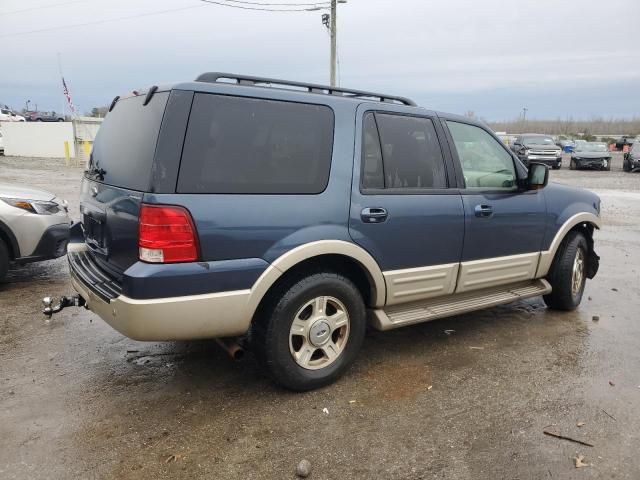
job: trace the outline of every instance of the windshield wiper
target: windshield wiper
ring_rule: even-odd
[[[93,176],[95,180],[103,181],[104,179],[104,175],[108,172],[97,165],[95,166],[91,166],[84,172],[86,172],[88,176]]]

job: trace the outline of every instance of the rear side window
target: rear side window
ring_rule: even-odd
[[[430,119],[426,118],[382,113],[366,114],[363,126],[363,171],[363,188],[409,189],[422,189],[447,188],[447,183],[443,156],[433,123]],[[378,158],[380,154],[382,159],[381,169]],[[376,140],[379,144],[376,148]]]
[[[374,115],[373,113],[367,113],[364,118],[363,124],[362,153],[362,185],[364,189],[379,189],[384,188],[384,174],[382,157],[380,141]]]
[[[159,92],[154,95],[148,105],[143,107],[144,95],[126,98],[118,101],[111,112],[109,112],[100,127],[95,139],[91,156],[91,166],[104,170],[103,179],[104,183],[128,189],[144,191],[148,190],[157,140],[169,92]]]
[[[178,193],[303,194],[316,194],[322,192],[328,184],[333,142],[334,117],[331,109],[326,106],[196,93],[187,129],[178,182]]]

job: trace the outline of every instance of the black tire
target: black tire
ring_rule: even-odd
[[[8,271],[10,259],[9,251],[6,245],[2,239],[0,239],[0,281],[4,280]]]
[[[553,171],[554,170],[558,170],[561,169],[561,164],[559,164],[552,166]]]
[[[576,169],[576,165],[574,160],[572,159],[569,166],[570,170],[574,170]]]
[[[543,297],[544,301],[549,308],[559,310],[570,311],[575,309],[580,303],[583,295],[586,279],[588,255],[588,245],[583,233],[572,231],[563,240],[551,266],[549,273],[546,278],[552,286],[552,292]],[[572,288],[574,263],[579,251],[581,251],[583,261],[580,287],[573,292]]]
[[[252,346],[271,378],[277,383],[288,389],[296,391],[305,391],[315,389],[332,383],[348,369],[355,359],[362,345],[366,328],[366,311],[362,295],[352,281],[340,274],[329,272],[319,272],[288,282],[270,295],[255,321],[251,335]],[[335,359],[325,367],[312,370],[303,367],[294,359],[290,337],[293,322],[296,315],[307,303],[320,296],[327,296],[335,298],[344,305],[348,318],[348,333],[341,351]],[[320,361],[325,361],[321,347],[317,347],[311,358],[320,352]]]
[[[624,159],[623,164],[623,171],[628,172],[632,171],[631,170],[631,168],[630,163],[628,159]]]
[[[42,122],[42,119],[40,118],[38,118],[34,121],[38,122]]]

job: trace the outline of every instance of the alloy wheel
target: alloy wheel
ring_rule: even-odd
[[[334,363],[344,350],[348,340],[350,322],[347,310],[343,303],[334,297],[328,296],[319,296],[305,303],[297,312],[292,322],[289,338],[290,353],[298,365],[306,369],[315,370],[326,367]]]

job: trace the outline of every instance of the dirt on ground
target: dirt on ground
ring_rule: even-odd
[[[623,173],[621,156],[616,155],[611,172],[567,170],[568,158],[562,170],[551,172],[552,181],[590,188],[601,195],[604,228],[596,233],[596,249],[602,260],[599,274],[587,284],[582,306],[570,313],[547,310],[539,298],[384,333],[371,331],[353,368],[334,385],[304,394],[283,391],[266,379],[253,356],[234,364],[214,342],[144,343],[125,339],[88,310],[68,308],[47,324],[42,317],[40,299],[47,294],[71,294],[65,259],[13,268],[0,290],[0,479],[140,478],[293,479],[298,461],[308,459],[315,479],[640,479],[640,336],[638,287],[640,283],[640,175]],[[0,157],[0,183],[17,182],[47,189],[70,201],[72,215],[77,218],[80,168],[64,167],[64,161]],[[588,446],[543,434],[545,430],[594,445]],[[575,468],[578,455],[587,466]]]

